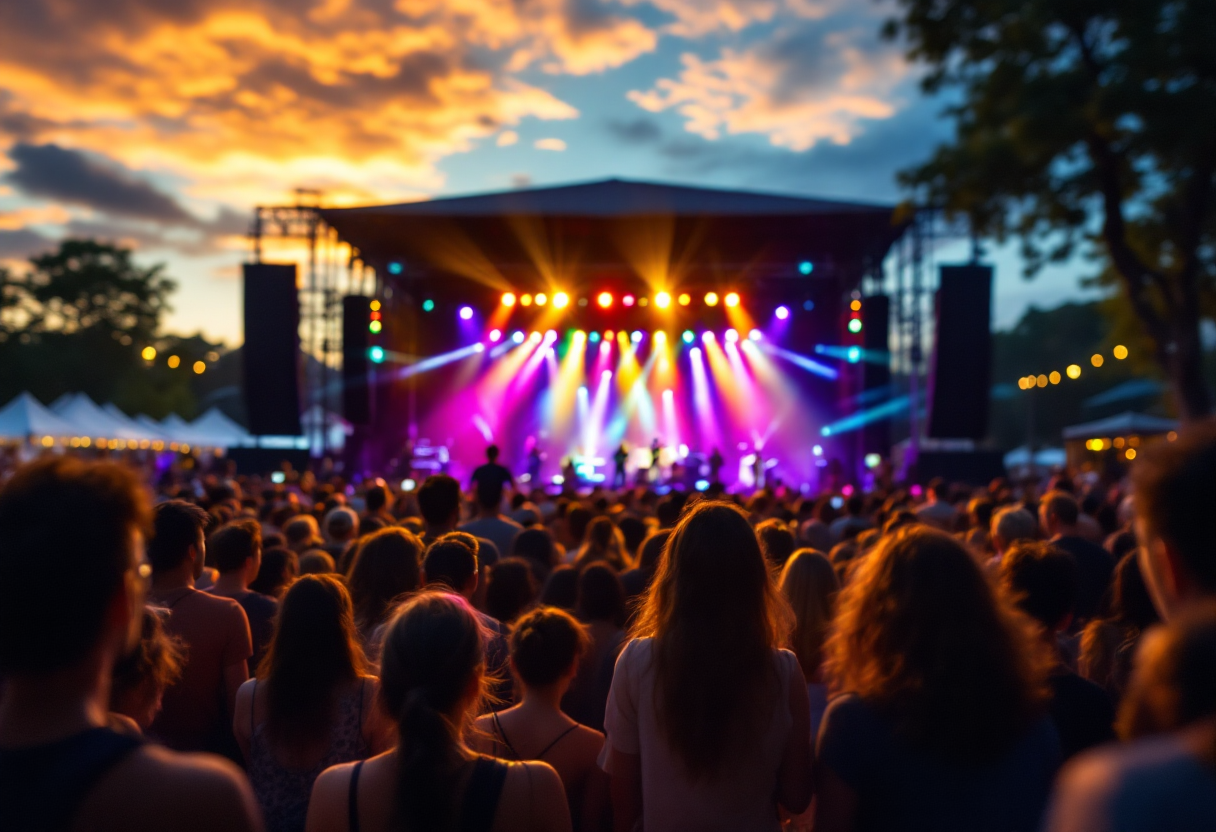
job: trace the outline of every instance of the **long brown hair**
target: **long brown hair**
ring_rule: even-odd
[[[299,748],[328,735],[334,715],[337,696],[341,688],[365,674],[366,666],[363,652],[357,640],[350,597],[343,583],[333,575],[304,575],[293,583],[281,600],[270,645],[257,670],[257,678],[267,683],[267,734],[273,743]]]
[[[744,759],[761,721],[769,717],[768,701],[779,684],[772,650],[784,646],[792,615],[777,590],[748,519],[738,508],[725,503],[703,502],[686,512],[669,539],[630,635],[652,638],[659,717],[665,737],[695,779],[710,779],[722,773],[730,760]]]
[[[347,578],[354,606],[355,619],[364,636],[370,637],[372,630],[388,617],[395,599],[420,587],[423,544],[415,535],[400,527],[388,527],[368,535],[359,542]]]
[[[591,521],[585,532],[585,540],[574,563],[576,569],[580,570],[588,564],[598,561],[604,561],[618,571],[624,571],[630,567],[631,561],[626,551],[624,536],[618,527],[608,517],[598,517]]]
[[[382,655],[380,701],[386,712],[397,717],[399,729],[397,752],[398,775],[394,814],[401,827],[414,830],[452,830],[458,803],[457,788],[461,769],[460,738],[468,726],[471,709],[456,715],[455,710],[474,682],[485,696],[484,631],[473,609],[462,597],[444,592],[419,592],[398,607],[387,628]]]
[[[809,682],[818,677],[822,660],[823,647],[833,615],[835,599],[840,587],[837,575],[826,555],[815,550],[803,548],[797,551],[786,561],[779,582],[781,591],[793,610],[795,617],[795,625],[788,645],[798,659],[805,679]]]
[[[949,534],[918,525],[901,528],[861,559],[839,598],[834,628],[826,646],[828,675],[842,691],[854,693],[892,718],[899,733],[913,742],[954,759],[987,761],[1005,752],[1040,712],[1046,693],[1043,683],[1050,666],[1027,619],[994,590],[967,550]]]

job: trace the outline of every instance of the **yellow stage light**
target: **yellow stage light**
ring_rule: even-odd
[[[1091,358],[1091,362],[1094,367],[1097,368],[1102,366],[1104,362],[1104,357],[1100,354],[1094,354]]]
[[[555,308],[562,309],[567,307],[569,303],[569,295],[564,292],[556,292],[553,298],[553,305]]]
[[[548,299],[545,293],[537,293],[534,298],[536,305],[540,306],[544,306],[547,302]]]
[[[597,302],[600,307],[605,309],[611,307],[613,300],[613,295],[609,292],[600,292],[597,298]]]
[[[853,299],[850,304],[850,309],[853,311],[860,311],[862,307],[862,302],[858,299]]]
[[[671,303],[671,295],[667,292],[663,291],[656,294],[655,299],[655,305],[661,309],[668,309]]]
[[[726,295],[724,300],[727,307],[737,307],[740,302],[740,296],[736,292],[731,292]]]
[[[381,302],[378,300],[372,299],[369,305],[371,311],[379,311],[381,308]]]
[[[1134,460],[1137,455],[1137,451],[1133,448],[1128,448],[1125,452],[1125,458],[1129,460]]]
[[[1045,374],[1041,374],[1037,376],[1037,385],[1040,387],[1046,387],[1048,384],[1048,378]]]
[[[1066,375],[1071,379],[1078,379],[1081,375],[1081,367],[1076,364],[1071,364],[1066,369]]]
[[[705,295],[704,300],[707,306],[711,306],[712,307],[717,305],[719,300],[718,295],[714,292],[710,292]]]
[[[683,293],[679,296],[678,301],[681,306],[686,306],[690,305],[691,301],[691,296],[687,293]]]
[[[511,307],[515,305],[517,299],[514,293],[509,292],[502,294],[501,302],[504,307]]]
[[[526,307],[531,305],[533,300],[532,296],[529,294],[525,294],[520,297],[519,301],[521,305]]]

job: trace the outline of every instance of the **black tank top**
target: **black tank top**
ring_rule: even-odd
[[[469,777],[461,804],[457,829],[461,832],[488,832],[492,827],[497,807],[505,781],[509,765],[489,756],[479,756]],[[357,809],[358,782],[364,761],[358,761],[352,770],[348,795],[348,832],[361,832]]]
[[[141,738],[119,733],[109,728],[99,727],[47,744],[15,749],[0,749],[0,828],[7,832],[65,832],[70,829],[77,813],[94,786],[112,769],[143,743]]]

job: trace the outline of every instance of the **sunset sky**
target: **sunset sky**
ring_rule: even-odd
[[[873,201],[899,198],[894,172],[925,157],[949,129],[939,115],[944,102],[923,98],[899,45],[882,41],[877,32],[893,6],[870,0],[201,0],[42,0],[0,3],[0,261],[19,261],[69,233],[121,240],[137,247],[141,263],[166,262],[181,285],[168,326],[240,343],[240,273],[251,206],[287,202],[296,186],[321,188],[327,204],[360,204],[615,176]],[[993,252],[998,269],[997,325],[1010,325],[1030,301],[1045,307],[1075,295],[1084,264],[1055,270],[1027,285],[1011,247]],[[960,258],[967,248],[960,242],[941,256]]]

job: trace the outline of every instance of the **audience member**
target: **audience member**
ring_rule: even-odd
[[[626,571],[620,575],[621,584],[625,592],[627,604],[644,593],[651,583],[666,542],[670,535],[670,530],[664,529],[650,533],[640,547],[635,567]]]
[[[755,530],[761,550],[770,566],[778,572],[783,568],[786,562],[793,553],[796,547],[796,542],[793,534],[785,523],[778,519],[772,518],[759,523]]]
[[[459,526],[459,530],[491,541],[500,555],[511,551],[514,539],[522,530],[522,525],[504,516],[500,512],[503,494],[502,483],[484,482],[478,485],[475,495],[477,516],[471,521]]]
[[[161,617],[162,613],[155,608],[145,606],[143,610],[140,639],[131,652],[117,661],[112,671],[109,705],[110,714],[123,718],[115,728],[133,730],[140,734],[147,730],[160,710],[165,689],[180,678],[185,657],[183,647],[179,641],[166,633]]]
[[[539,590],[528,562],[520,558],[507,558],[500,561],[490,568],[485,598],[486,612],[505,626],[509,626],[536,602]]]
[[[580,571],[571,565],[565,564],[557,567],[551,572],[543,588],[540,599],[542,605],[555,607],[570,612],[574,612],[577,601],[577,588]]]
[[[1040,503],[1040,525],[1052,544],[1073,556],[1078,566],[1080,582],[1075,614],[1078,624],[1084,624],[1099,613],[1110,583],[1114,567],[1114,561],[1110,554],[1100,546],[1080,535],[1077,528],[1079,505],[1072,495],[1063,491],[1051,491],[1044,495]]]
[[[580,548],[574,562],[575,568],[581,570],[593,562],[605,562],[618,572],[628,569],[631,563],[627,554],[623,535],[608,517],[597,517],[588,524],[583,544]]]
[[[297,553],[297,555],[303,555],[306,551],[320,547],[324,542],[321,537],[318,523],[315,518],[307,514],[300,514],[290,519],[282,528],[282,532],[286,541],[286,547]]]
[[[606,563],[593,563],[579,573],[575,614],[588,632],[589,646],[580,659],[578,672],[562,701],[562,709],[575,720],[597,730],[603,730],[606,705],[616,661],[624,642],[625,601],[623,588],[617,574]]]
[[[948,500],[949,488],[947,483],[938,477],[930,481],[925,491],[928,500],[915,511],[918,520],[922,523],[953,534],[958,518],[958,511]]]
[[[780,590],[794,612],[795,622],[789,641],[789,647],[798,660],[807,689],[810,706],[810,737],[813,745],[828,702],[828,687],[822,671],[823,648],[833,616],[836,596],[840,587],[838,578],[829,560],[823,553],[808,549],[799,549],[786,563],[780,577]]]
[[[320,574],[331,574],[336,572],[336,565],[332,556],[322,549],[313,548],[306,551],[299,556],[299,575]]]
[[[345,506],[330,509],[325,516],[323,527],[326,541],[321,548],[329,554],[336,564],[341,564],[348,550],[356,538],[358,531],[359,519],[357,513]]]
[[[525,528],[514,539],[511,551],[511,556],[521,558],[528,562],[538,585],[543,585],[553,568],[559,564],[559,556],[551,534],[545,528]]]
[[[1086,678],[1102,686],[1116,704],[1120,701],[1130,676],[1133,657],[1142,634],[1160,620],[1143,578],[1137,553],[1133,551],[1124,555],[1115,568],[1111,598],[1110,613],[1107,617],[1091,621],[1082,633],[1078,658],[1078,672]]]
[[[253,653],[249,663],[254,669],[258,666],[273,633],[273,620],[277,610],[277,600],[250,589],[250,584],[259,574],[261,563],[261,532],[259,524],[250,518],[233,521],[212,534],[207,546],[208,554],[214,559],[220,575],[210,594],[233,599],[238,602],[246,614],[252,639]]]
[[[347,580],[353,604],[354,618],[360,644],[364,648],[366,657],[374,664],[378,662],[379,645],[382,634],[379,630],[391,614],[393,605],[410,593],[417,591],[422,584],[421,569],[422,545],[419,539],[404,529],[390,526],[359,541]]]
[[[998,573],[1005,552],[1017,542],[1035,540],[1038,535],[1037,522],[1034,515],[1019,505],[1002,507],[994,513],[991,522],[990,543],[993,550],[993,555],[988,567],[991,572]]]
[[[249,586],[251,590],[278,600],[299,574],[299,559],[296,553],[285,547],[264,548],[258,575]]]

